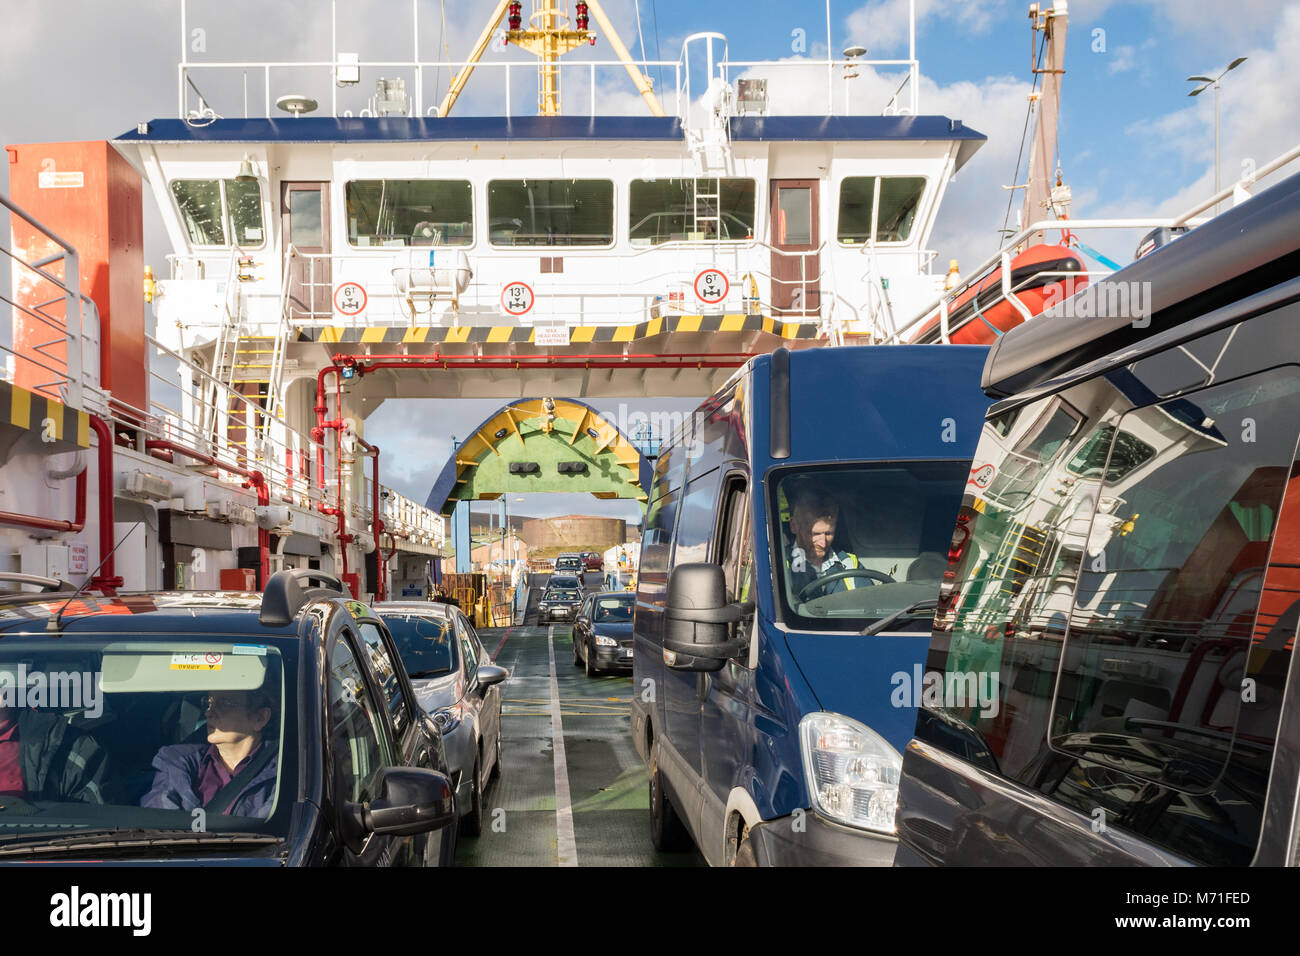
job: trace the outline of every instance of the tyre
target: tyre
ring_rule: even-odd
[[[466,836],[477,837],[481,835],[483,823],[483,802],[480,784],[480,762],[476,756],[473,771],[469,812],[460,819],[460,829]]]
[[[573,642],[573,663],[575,667],[579,667],[583,666],[583,662],[582,657],[579,652],[579,645],[576,639]]]
[[[584,672],[586,677],[590,678],[598,676],[600,672],[599,668],[593,664],[594,650],[589,646],[585,648],[584,665]]]
[[[663,789],[662,778],[658,767],[657,752],[652,745],[649,786],[649,795],[651,822],[651,835],[652,843],[656,850],[663,852],[676,852],[689,849],[692,844],[692,839]]]
[[[494,758],[492,770],[490,775],[491,779],[499,779],[502,771],[501,765],[502,747],[502,731],[500,715],[498,712],[497,723],[497,729],[494,747]]]
[[[741,835],[738,847],[732,863],[733,867],[757,867],[758,863],[752,844],[749,838],[748,828]]]

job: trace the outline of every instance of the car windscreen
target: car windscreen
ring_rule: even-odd
[[[575,590],[580,588],[578,580],[574,577],[563,577],[555,576],[548,583],[548,589],[571,589]]]
[[[889,616],[937,598],[952,530],[969,470],[968,460],[809,466],[782,469],[771,483],[774,558],[783,617],[790,626],[810,630],[859,630]],[[887,630],[929,631],[934,609],[933,605],[901,615]]]
[[[459,667],[454,629],[450,618],[429,613],[409,612],[382,612],[380,616],[388,627],[403,663],[411,679],[433,678],[451,673]]]
[[[10,845],[77,835],[90,839],[120,829],[194,834],[193,842],[245,833],[252,843],[285,836],[297,787],[296,686],[298,637],[259,644],[238,636],[169,635],[67,634],[58,640],[10,633],[0,644],[0,741],[11,746],[0,751],[0,855]]]
[[[580,591],[573,589],[556,589],[546,591],[543,600],[554,602],[575,602],[581,599]]]
[[[593,623],[626,623],[632,621],[634,601],[632,596],[626,597],[616,597],[598,598],[594,601],[593,610]]]

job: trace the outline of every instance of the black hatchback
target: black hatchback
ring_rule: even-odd
[[[18,747],[0,754],[0,862],[67,859],[203,865],[221,862],[288,866],[449,864],[453,856],[456,813],[439,730],[419,707],[386,627],[368,607],[349,598],[336,579],[316,572],[282,572],[270,577],[265,594],[164,592],[107,597],[61,591],[0,597],[0,736]],[[311,580],[324,581],[330,587],[303,587]]]

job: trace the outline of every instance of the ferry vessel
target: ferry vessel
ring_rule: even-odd
[[[9,146],[12,280],[12,341],[0,390],[0,573],[116,589],[257,590],[275,570],[309,566],[340,575],[359,599],[425,596],[451,543],[468,572],[468,521],[452,520],[467,500],[538,490],[537,471],[506,466],[508,449],[575,466],[545,490],[582,489],[599,473],[599,496],[642,499],[645,445],[593,404],[611,396],[705,396],[749,357],[776,349],[877,342],[984,342],[1043,308],[1052,281],[1087,282],[1075,237],[1086,229],[1183,229],[1235,187],[1174,219],[1071,221],[1059,242],[1046,236],[1068,212],[1068,191],[1052,183],[1055,117],[1068,16],[1064,0],[1030,10],[1043,89],[1021,230],[966,278],[937,271],[930,238],[948,184],[986,139],[958,119],[923,112],[913,23],[908,58],[753,61],[732,60],[723,34],[692,34],[675,61],[633,60],[597,1],[534,0],[529,18],[510,0],[498,4],[466,61],[411,61],[374,63],[334,48],[328,62],[192,62],[183,5],[176,117],[148,120],[108,141]],[[388,398],[501,398],[503,408],[461,443],[429,500],[414,502],[381,483],[385,452],[365,439],[365,420]],[[877,115],[832,115],[837,85],[858,64],[898,74],[901,86]],[[802,115],[776,115],[784,80],[810,70],[826,77],[826,108]],[[454,109],[475,70],[501,79],[498,115],[459,116]],[[171,248],[163,276],[144,268],[143,202],[157,205]],[[646,115],[604,115],[596,92],[630,76]],[[500,53],[515,46],[537,55],[537,100],[521,112],[518,91],[535,66]],[[439,103],[431,105],[435,69],[459,71]],[[1295,149],[1257,172],[1260,177],[1297,156]]]

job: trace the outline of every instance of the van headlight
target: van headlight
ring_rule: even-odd
[[[901,755],[885,740],[862,723],[837,714],[818,712],[804,716],[799,725],[804,770],[812,806],[818,812],[836,822],[885,834],[895,834],[894,820],[902,762]]]

